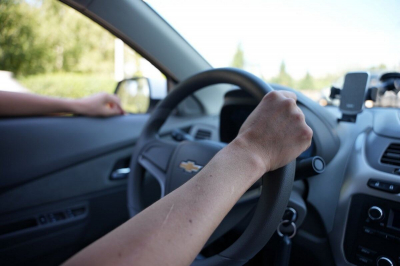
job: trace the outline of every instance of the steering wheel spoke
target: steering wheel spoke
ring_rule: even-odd
[[[164,171],[160,170],[160,168],[150,160],[143,156],[142,156],[140,157],[139,158],[139,164],[155,178],[158,182],[160,186],[161,190],[161,196],[162,198],[165,194],[166,178],[166,174]]]
[[[138,163],[155,178],[158,182],[161,188],[161,197],[165,196],[166,178],[167,173],[168,169],[168,164],[173,152],[178,144],[171,141],[165,141],[160,139],[156,139],[147,145],[146,145],[138,159]]]

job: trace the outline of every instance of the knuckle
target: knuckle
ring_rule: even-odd
[[[299,112],[295,112],[293,116],[295,121],[303,121],[304,119],[304,114]]]
[[[302,134],[302,136],[307,140],[311,141],[313,134],[313,132],[311,128],[307,126],[303,129]]]
[[[279,97],[279,93],[276,91],[272,91],[270,92],[264,96],[264,99],[268,99],[275,100]]]
[[[297,100],[297,95],[294,93],[290,91],[288,91],[286,92],[288,96],[296,100]]]
[[[296,106],[296,101],[294,99],[290,98],[287,98],[283,100],[283,105],[288,108]]]

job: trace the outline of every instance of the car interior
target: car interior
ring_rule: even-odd
[[[78,116],[0,118],[0,265],[58,265],[187,181],[221,149],[235,138],[242,124],[265,94],[272,90],[296,92],[297,102],[313,132],[312,145],[282,171],[277,171],[278,178],[268,175],[264,176],[245,193],[217,228],[192,265],[400,265],[400,112],[398,108],[364,108],[365,100],[375,100],[380,88],[369,86],[370,75],[366,72],[351,72],[346,75],[343,89],[331,88],[331,98],[340,98],[340,106],[322,106],[296,90],[279,84],[268,84],[245,71],[232,68],[214,68],[162,17],[147,2],[135,0],[61,0],[62,3],[78,11],[116,36],[159,69],[166,76],[166,99],[151,98],[149,112],[106,118],[93,118]],[[392,73],[381,78],[381,88],[398,92],[400,88],[400,73]],[[120,82],[115,93],[119,96],[123,88]],[[176,147],[180,147],[180,154],[176,153]]]

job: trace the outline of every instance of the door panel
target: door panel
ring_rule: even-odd
[[[85,206],[87,211],[84,215],[55,222],[48,222],[45,224],[39,224],[35,227],[10,234],[0,236],[0,259],[1,265],[58,265],[89,244],[121,224],[128,219],[128,214],[126,206],[126,188],[120,186],[117,188],[111,189],[96,193],[89,194],[64,201],[62,201],[12,213],[1,218],[1,223],[46,215],[75,208],[76,207]]]
[[[16,185],[67,167],[129,145],[133,145],[149,115],[129,115],[120,117],[104,118],[96,118],[78,117],[30,118],[4,119],[0,120],[0,188]]]
[[[1,119],[0,124],[0,265],[57,265],[84,247],[121,224],[129,218],[126,206],[126,180],[110,180],[110,176],[115,167],[127,167],[134,148],[134,144],[149,115],[129,115],[120,117],[106,118],[65,117]]]
[[[133,150],[133,146],[128,148],[122,149],[75,165],[54,173],[33,180],[7,190],[0,194],[0,214],[5,214],[10,212],[56,201],[65,200],[87,194],[122,186],[126,186],[126,180],[109,180],[113,168],[119,160],[129,158],[132,154]]]

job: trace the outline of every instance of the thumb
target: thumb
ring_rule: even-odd
[[[105,108],[105,116],[111,116],[120,115],[122,114],[121,110],[123,110],[118,106],[120,105],[113,103],[115,104],[111,104],[106,107],[108,108]]]

